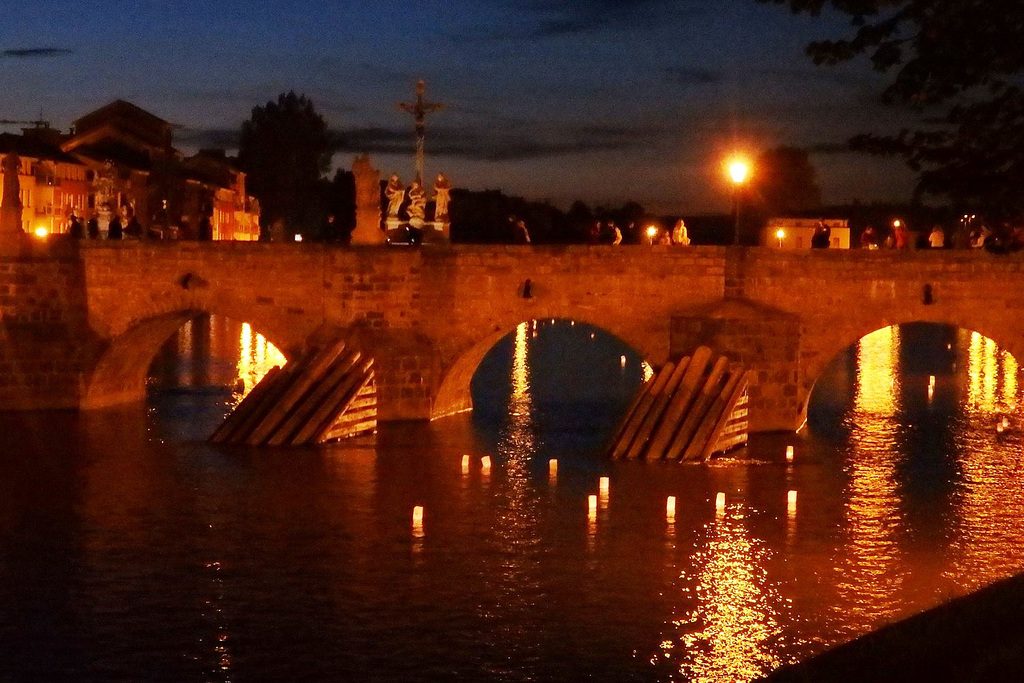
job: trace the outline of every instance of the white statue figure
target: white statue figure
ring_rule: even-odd
[[[408,211],[410,222],[416,221],[421,222],[425,219],[427,197],[426,192],[419,180],[414,180],[410,186],[408,191],[409,201]]]
[[[450,194],[452,187],[450,181],[446,178],[444,174],[439,174],[434,182],[435,204],[434,220],[441,222],[448,222],[449,214],[448,208],[450,200]]]
[[[405,197],[405,189],[397,174],[392,174],[385,189],[385,195],[388,200],[388,218],[398,218],[399,211]]]

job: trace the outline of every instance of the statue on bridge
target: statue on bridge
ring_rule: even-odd
[[[388,219],[398,219],[401,206],[405,198],[405,188],[397,174],[392,174],[385,189],[385,195],[388,200]]]
[[[0,202],[0,234],[6,235],[23,234],[22,221],[22,213],[23,207],[20,196],[20,184],[19,180],[20,158],[15,152],[11,152],[4,156],[2,163],[3,179],[3,193]]]

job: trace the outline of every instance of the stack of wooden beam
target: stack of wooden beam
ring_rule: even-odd
[[[707,347],[699,347],[692,356],[682,358],[678,363],[669,362],[643,386],[630,407],[612,443],[611,456],[617,459],[635,459],[706,460],[716,453],[723,452],[747,442],[747,389],[753,378],[753,372],[730,368],[729,360],[722,355],[713,361],[712,351]]]
[[[376,393],[372,358],[363,358],[359,351],[348,349],[344,341],[336,341],[321,348],[315,348],[290,361],[282,368],[275,367],[263,379],[238,405],[211,437],[210,442],[256,446],[311,445],[372,432],[376,429]]]

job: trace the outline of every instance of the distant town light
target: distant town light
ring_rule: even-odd
[[[45,238],[50,232],[44,226],[40,226],[35,229],[34,233],[37,237],[41,238]]]

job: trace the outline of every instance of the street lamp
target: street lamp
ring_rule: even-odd
[[[780,249],[783,248],[783,241],[785,237],[785,232],[782,228],[776,231],[776,236],[778,240]]]
[[[735,217],[734,230],[734,244],[739,245],[740,241],[739,237],[740,229],[739,194],[740,187],[745,180],[749,170],[747,164],[742,161],[738,160],[731,163],[729,167],[729,171],[733,184],[733,209]]]
[[[647,228],[646,234],[649,240],[649,243],[653,245],[654,241],[657,236],[659,231],[657,227],[652,225]]]

